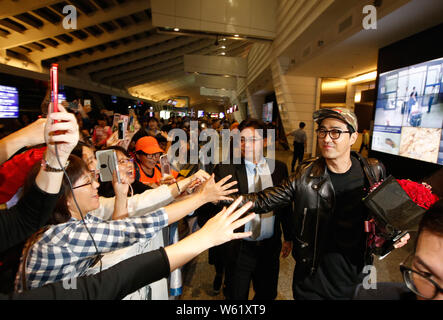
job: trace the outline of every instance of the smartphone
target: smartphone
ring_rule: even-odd
[[[119,174],[117,157],[115,151],[116,150],[101,150],[96,152],[97,164],[100,174],[100,179],[102,182],[113,181],[113,172],[116,170],[118,183],[121,183],[120,174]]]
[[[59,112],[58,105],[58,64],[52,64],[50,68],[50,78],[51,96],[51,100],[53,108],[50,112]]]
[[[124,122],[125,121],[121,120],[119,121],[118,122],[118,139],[120,140],[124,140],[125,136],[125,129]]]
[[[167,154],[161,156],[159,161],[160,161],[162,176],[163,177],[171,176],[172,175],[171,171],[171,167],[169,161],[167,157]]]

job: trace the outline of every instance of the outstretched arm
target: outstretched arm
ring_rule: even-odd
[[[40,170],[29,192],[24,195],[17,205],[7,211],[3,211],[0,215],[0,252],[12,246],[25,240],[45,224],[53,211],[59,195],[63,174],[63,172],[50,172],[41,167]],[[45,154],[44,159],[51,168],[60,168],[60,164],[56,157],[54,145],[57,144],[58,152],[60,163],[64,166],[71,151],[77,143],[78,139],[78,125],[73,115],[65,112],[54,113],[49,115],[45,126],[43,140],[46,141],[48,147]],[[58,120],[59,122],[53,124],[53,120]],[[60,107],[63,112],[63,107]]]
[[[46,119],[41,118],[37,120],[24,128],[13,133],[7,136],[0,140],[0,164],[3,163],[7,160],[18,151],[24,147],[32,146],[44,143],[44,130]]]
[[[276,186],[268,188],[260,192],[256,193],[251,193],[242,195],[243,199],[243,203],[249,202],[249,201],[253,203],[251,210],[258,214],[262,214],[291,204],[295,197],[296,185],[296,176],[291,176],[286,178],[282,183]],[[232,200],[223,200],[218,203],[218,206],[222,206],[229,205]],[[234,194],[229,197],[235,199],[239,197],[239,194]]]
[[[219,245],[230,240],[243,238],[251,235],[251,232],[233,233],[236,229],[253,219],[254,213],[243,218],[239,218],[250,208],[251,203],[236,210],[241,200],[240,199],[226,209],[225,208],[207,223],[203,228],[175,244],[168,247],[138,255],[123,261],[112,267],[96,275],[81,277],[70,282],[70,284],[76,283],[75,287],[65,287],[63,282],[53,283],[39,288],[8,296],[0,294],[0,299],[87,299],[91,300],[102,299],[120,299],[146,285],[166,277],[170,272],[186,263],[199,254],[212,246]]]
[[[228,189],[238,183],[236,181],[225,184],[232,176],[228,176],[216,183],[215,183],[213,175],[211,178],[204,183],[194,195],[181,201],[170,204],[164,208],[168,216],[169,225],[179,220],[194,211],[201,206],[209,202],[224,200],[226,201],[231,199],[227,196],[239,190],[235,189]],[[232,202],[231,200],[228,205]]]

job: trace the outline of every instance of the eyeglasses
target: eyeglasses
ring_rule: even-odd
[[[134,161],[134,159],[130,158],[125,158],[127,159],[122,159],[118,160],[118,163],[121,165],[125,165],[129,163],[133,163]]]
[[[335,140],[339,139],[342,133],[349,133],[352,131],[344,131],[337,129],[328,130],[322,129],[317,129],[316,131],[318,135],[318,137],[322,139],[325,138],[328,133],[331,139]]]
[[[163,153],[146,154],[145,152],[143,155],[147,158],[149,159],[156,158],[160,157],[162,154]]]
[[[432,275],[433,274],[421,272],[411,269],[413,268],[406,265],[411,265],[413,254],[410,254],[400,265],[400,269],[402,273],[404,281],[408,288],[417,295],[425,299],[434,299],[439,293],[443,293],[443,288],[440,287],[435,281],[431,279]]]
[[[92,185],[94,181],[97,181],[96,176],[96,172],[94,171],[90,171],[89,174],[87,174],[89,177],[90,178],[88,182],[78,186],[71,188],[74,189],[75,189],[90,185]]]

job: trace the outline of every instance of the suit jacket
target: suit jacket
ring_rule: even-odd
[[[246,168],[245,163],[241,164],[219,164],[214,168],[215,180],[218,181],[227,176],[232,174],[232,178],[227,182],[236,181],[239,183],[233,187],[239,189],[239,194],[246,194],[249,192]],[[291,224],[292,206],[290,205],[274,210],[275,219],[274,228],[274,234],[271,238],[277,243],[281,245],[281,230],[283,227],[283,233],[285,241],[292,241],[293,237],[293,228]],[[196,210],[199,225],[202,226],[212,217],[218,213],[223,207],[209,203]],[[284,179],[288,177],[288,170],[286,166],[283,162],[276,160],[274,172],[271,175],[274,186],[280,184]],[[239,252],[241,240],[233,240],[223,245],[228,258],[235,258],[237,253]],[[235,231],[241,232],[245,229],[242,227]]]

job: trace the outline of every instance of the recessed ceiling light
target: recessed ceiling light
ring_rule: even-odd
[[[222,45],[224,46],[221,46],[221,49],[226,49],[226,46]]]
[[[221,52],[221,55],[226,55],[226,53],[225,52]]]
[[[235,34],[234,37],[239,37],[239,35],[237,34]]]
[[[178,28],[174,28],[174,32],[175,30],[176,32],[181,30]]]

